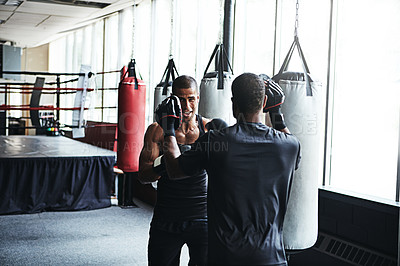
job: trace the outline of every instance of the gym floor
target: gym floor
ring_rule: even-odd
[[[108,208],[88,211],[64,212],[45,212],[34,214],[12,215],[0,215],[0,265],[113,265],[147,265],[147,247],[149,227],[152,215],[152,207],[136,199],[133,202],[138,206],[122,208],[114,205]],[[188,255],[186,245],[181,254],[181,265],[188,265]]]

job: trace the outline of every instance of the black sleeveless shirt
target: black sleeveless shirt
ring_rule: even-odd
[[[202,219],[207,219],[207,175],[205,170],[202,170],[188,178],[180,180],[171,180],[167,175],[163,175],[158,181],[157,188],[157,201],[154,210],[153,217],[153,221],[184,221]],[[199,137],[205,134],[205,131],[201,115],[196,115],[200,132]],[[181,150],[186,150],[188,145],[182,145],[178,144]]]

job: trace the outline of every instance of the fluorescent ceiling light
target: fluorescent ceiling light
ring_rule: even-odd
[[[0,0],[0,5],[13,6],[18,6],[24,1],[20,0]]]

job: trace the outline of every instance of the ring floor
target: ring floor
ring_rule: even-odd
[[[135,207],[120,207],[114,205],[108,208],[86,211],[52,212],[45,212],[34,214],[10,215],[0,215],[0,265],[140,265],[147,265],[147,248],[149,227],[152,215],[152,207],[134,198]],[[188,265],[188,252],[185,245],[181,255],[181,265]]]

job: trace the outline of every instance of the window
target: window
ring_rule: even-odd
[[[154,50],[158,45],[154,41],[154,37],[153,28],[155,28],[157,24],[153,20],[152,15],[155,7],[158,1],[143,1],[135,8],[134,15],[135,30],[134,35],[138,37],[133,38],[135,40],[134,54],[137,64],[138,71],[146,84],[146,108],[145,112],[146,116],[146,125],[153,122],[153,108],[152,110],[154,84],[159,78],[155,72],[154,74],[154,64],[165,64],[161,58],[153,58],[154,54]]]
[[[177,59],[176,63],[178,68],[179,74],[184,74],[193,76],[197,81],[199,86],[209,59],[216,45],[219,41],[219,33],[221,28],[220,19],[221,14],[220,1],[210,0],[192,0],[188,1],[178,1],[177,16],[176,47],[177,55]]]
[[[275,16],[275,1],[246,0],[248,1],[238,1],[235,8],[234,41],[234,54],[233,58],[234,72],[236,74],[240,74],[244,72],[252,72],[258,74],[264,73],[272,77],[273,71],[274,48]]]
[[[118,21],[119,19],[118,14],[115,14],[105,19],[105,33],[104,66],[104,71],[110,71],[115,70],[121,68],[117,65],[118,63],[119,50],[118,39],[118,29],[119,25]],[[105,90],[103,93],[102,106],[107,107],[113,106],[117,106],[118,101],[117,92],[109,90]],[[115,88],[118,83],[119,79],[119,73],[112,74],[108,74],[104,79],[103,88]],[[117,122],[117,109],[103,109],[103,122]]]
[[[94,23],[90,26],[91,31],[86,31],[87,37],[91,36],[90,37],[92,45],[93,44],[89,51],[91,57],[90,62],[91,68],[94,73],[98,73],[103,71],[103,61],[104,53],[103,55],[104,35],[104,20],[101,20]],[[102,107],[102,91],[96,91],[89,93],[90,101],[90,106],[92,107],[89,112],[86,112],[86,119],[94,121],[102,121],[102,117],[103,109],[94,109],[94,107]],[[105,75],[96,75],[92,78],[94,84],[91,85],[96,89],[103,88],[104,80],[108,77]]]
[[[361,193],[394,200],[396,191],[397,161],[398,156],[400,85],[399,75],[400,71],[400,38],[399,29],[400,19],[398,15],[400,11],[400,2],[396,0],[374,1],[344,1],[340,0],[337,7],[336,62],[334,69],[334,92],[332,125],[331,168],[330,185],[336,187]]]
[[[325,180],[327,185],[342,189],[389,199],[395,199],[399,140],[400,74],[400,27],[400,4],[399,0],[369,1],[321,0],[299,1],[298,18],[298,36],[313,79],[321,82],[324,88],[329,89],[327,154]],[[171,0],[146,0],[133,7],[128,8],[53,42],[50,47],[50,58],[58,62],[50,62],[51,71],[78,72],[80,63],[90,64],[95,72],[117,70],[128,63],[133,53],[137,63],[137,70],[147,84],[146,113],[146,125],[153,121],[153,107],[154,87],[158,84],[167,65],[172,37],[172,52],[179,74],[193,75],[199,83],[212,52],[219,39],[222,21],[220,5],[223,0],[174,0],[174,31],[171,35]],[[272,76],[278,72],[293,40],[296,17],[296,0],[275,1],[255,0],[235,1],[234,46],[232,64],[236,75],[246,72],[263,73]],[[117,88],[120,73],[95,76],[96,86],[100,88]],[[90,118],[117,123],[117,109],[93,110]],[[96,100],[96,106],[117,106],[117,95],[115,91],[104,91]],[[302,71],[296,51],[293,55],[289,70]],[[331,25],[331,6],[333,16]]]

